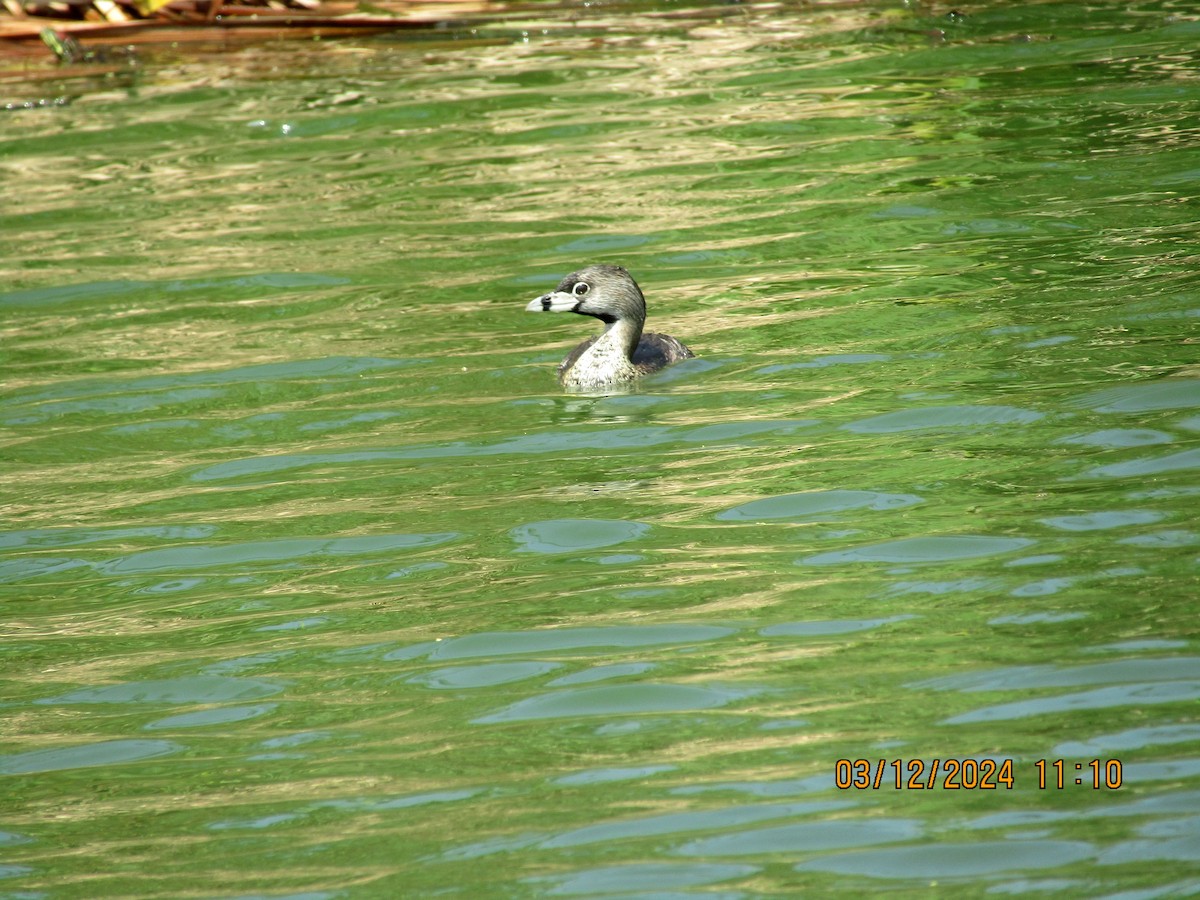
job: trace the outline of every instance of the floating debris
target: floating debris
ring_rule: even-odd
[[[489,0],[375,0],[369,3],[351,0],[138,0],[0,0],[0,46],[18,44],[34,47],[40,41],[64,64],[103,61],[108,57],[92,45],[132,44],[224,40],[234,36],[257,40],[296,37],[312,38],[368,34],[407,28],[429,28],[500,10],[500,3]]]

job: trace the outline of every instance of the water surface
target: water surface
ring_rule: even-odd
[[[602,6],[441,35],[239,51],[219,60],[158,59],[104,82],[70,73],[37,88],[71,103],[7,113],[0,138],[2,315],[0,595],[3,599],[0,886],[11,897],[754,896],[868,892],[1180,896],[1200,890],[1197,617],[1200,386],[1194,197],[1200,185],[1198,20],[1179,3],[970,7],[955,16],[883,3],[809,8]],[[625,264],[648,293],[653,326],[683,338],[699,355],[624,396],[565,396],[553,381],[555,363],[595,326],[577,317],[524,315],[524,303],[589,261]],[[906,776],[939,760],[1008,763],[1013,787],[952,789]],[[879,787],[839,789],[837,760],[884,763]]]

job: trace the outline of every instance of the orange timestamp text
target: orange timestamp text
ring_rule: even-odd
[[[1013,760],[1009,758],[934,758],[930,760],[914,759],[838,759],[835,764],[835,787],[843,790],[892,788],[914,790],[982,790],[1013,789],[1016,783]],[[1097,790],[1121,788],[1123,781],[1123,767],[1119,760],[1092,760],[1077,763],[1044,759],[1033,762],[1038,789],[1063,789],[1069,786],[1086,786]]]

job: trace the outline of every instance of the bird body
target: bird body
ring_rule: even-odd
[[[668,335],[643,332],[646,313],[645,299],[638,285],[624,268],[608,265],[592,265],[566,276],[553,292],[542,295],[529,303],[525,310],[537,312],[572,312],[600,319],[606,327],[603,333],[580,344],[564,359],[558,370],[559,381],[566,388],[576,390],[597,390],[630,383],[645,375],[695,355],[683,343]]]

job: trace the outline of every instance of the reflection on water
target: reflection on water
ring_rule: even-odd
[[[591,7],[419,41],[344,42],[290,55],[266,47],[211,61],[154,60],[130,82],[105,86],[62,71],[75,103],[10,113],[0,137],[4,247],[0,597],[4,601],[1,881],[13,896],[707,895],[748,897],[947,886],[968,893],[1194,894],[1200,666],[1195,649],[1200,387],[1192,346],[1198,310],[1194,250],[1196,22],[1175,3],[936,10],[873,4],[808,9]],[[589,261],[626,264],[652,296],[656,326],[682,337],[700,356],[619,397],[563,396],[551,372],[581,323],[530,329],[521,310],[531,290]],[[1012,762],[1011,788],[837,787],[837,760]],[[1037,761],[1121,762],[1121,787],[1039,787]]]

